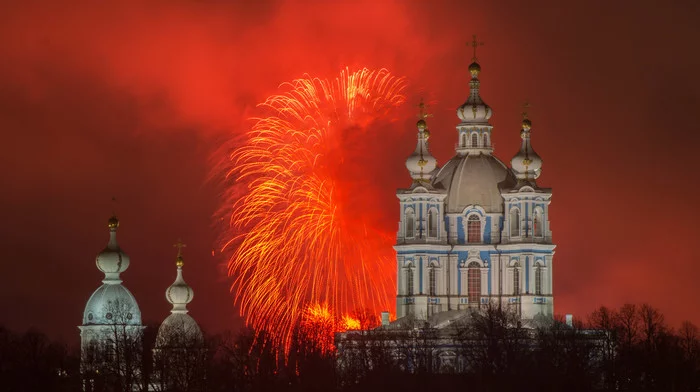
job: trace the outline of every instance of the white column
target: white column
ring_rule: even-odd
[[[506,267],[505,281],[503,294],[508,296],[512,295],[513,290],[512,286],[513,278],[513,268],[511,267]]]
[[[397,295],[400,295],[405,294],[405,274],[402,274],[405,258],[406,257],[397,255]]]
[[[455,244],[457,243],[458,234],[457,231],[457,217],[453,215],[449,217],[449,222],[450,226],[449,231],[449,239],[448,239],[450,243]]]
[[[546,285],[548,290],[547,291],[548,294],[553,295],[553,256],[546,256],[547,266],[545,270],[543,271],[546,277],[547,277],[547,281]]]
[[[529,288],[528,293],[530,294],[534,294],[535,292],[535,278],[534,274],[535,266],[536,261],[535,260],[534,255],[530,255],[528,256],[530,261],[528,267],[527,265],[528,271],[528,286]],[[523,271],[526,267],[527,266],[523,265],[522,265]],[[523,293],[524,291],[524,286],[523,288]]]

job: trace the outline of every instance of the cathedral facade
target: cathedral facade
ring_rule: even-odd
[[[525,113],[519,134],[522,140],[520,149],[510,161],[510,167],[495,156],[492,141],[493,126],[488,122],[494,111],[481,99],[479,75],[482,68],[475,60],[468,68],[471,75],[469,96],[464,104],[457,108],[457,139],[455,155],[441,167],[430,153],[428,141],[430,134],[422,106],[420,119],[417,124],[417,143],[415,151],[406,159],[406,166],[413,181],[409,188],[396,190],[400,205],[400,218],[396,242],[398,283],[396,302],[396,318],[408,316],[429,320],[440,314],[449,317],[450,312],[477,308],[493,301],[512,308],[525,320],[553,316],[553,290],[552,279],[554,248],[549,217],[549,206],[552,194],[551,189],[539,187],[536,181],[542,170],[542,161],[531,146],[532,124]]]

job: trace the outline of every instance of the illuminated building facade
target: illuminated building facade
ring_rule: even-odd
[[[419,319],[430,319],[439,313],[441,319],[449,318],[449,313],[482,306],[493,300],[514,308],[525,321],[553,315],[553,294],[552,275],[554,248],[549,218],[551,189],[539,187],[536,181],[541,172],[542,161],[531,146],[532,124],[525,113],[520,132],[521,148],[511,160],[509,167],[495,156],[492,141],[491,109],[480,97],[479,65],[475,58],[469,69],[471,76],[469,97],[457,110],[458,117],[456,155],[441,167],[430,153],[428,141],[430,135],[422,103],[415,151],[405,161],[413,182],[409,188],[396,191],[400,206],[400,219],[395,248],[397,255],[397,318],[411,315]]]

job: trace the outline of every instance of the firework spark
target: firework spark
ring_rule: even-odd
[[[223,209],[231,216],[222,249],[229,252],[228,271],[235,278],[232,290],[248,325],[259,331],[266,331],[272,344],[288,353],[295,328],[305,316],[324,309],[342,326],[342,319],[356,327],[349,314],[358,309],[366,309],[377,314],[382,310],[390,309],[394,296],[394,268],[390,236],[378,232],[353,208],[348,207],[358,189],[351,189],[340,165],[353,147],[346,140],[370,131],[368,125],[404,102],[405,81],[384,70],[375,71],[364,69],[352,73],[346,68],[334,81],[308,77],[282,84],[283,93],[269,97],[261,106],[269,115],[258,119],[246,136],[245,142],[228,155],[226,162],[227,178],[234,181]]]

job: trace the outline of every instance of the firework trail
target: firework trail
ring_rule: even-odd
[[[234,184],[228,190],[223,210],[230,219],[221,249],[229,255],[228,272],[234,279],[232,290],[248,325],[270,337],[268,342],[288,354],[295,327],[322,305],[341,324],[352,326],[357,322],[349,315],[361,308],[378,315],[381,310],[393,309],[395,286],[392,237],[379,232],[351,207],[354,192],[364,192],[349,186],[340,166],[351,148],[345,141],[371,131],[368,125],[404,102],[405,80],[392,75],[384,69],[376,71],[365,69],[353,72],[346,69],[333,81],[307,77],[280,85],[283,92],[272,96],[258,106],[270,115],[256,119],[244,142],[227,155],[225,166],[228,180]]]

